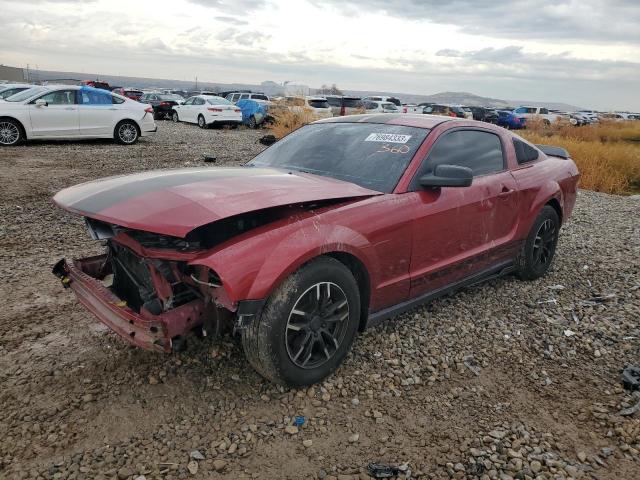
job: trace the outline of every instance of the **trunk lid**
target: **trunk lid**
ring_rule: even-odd
[[[351,183],[321,176],[272,168],[240,167],[236,168],[194,168],[154,171],[106,178],[77,185],[61,191],[52,198],[56,204],[65,210],[91,218],[134,229],[184,238],[194,228],[243,213],[287,205],[325,200],[365,197],[382,194]]]

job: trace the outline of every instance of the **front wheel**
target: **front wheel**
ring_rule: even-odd
[[[20,144],[24,140],[24,136],[22,128],[20,124],[16,121],[12,119],[0,119],[0,146],[14,146]]]
[[[253,129],[257,129],[258,127],[257,119],[252,115],[249,120],[249,122],[248,126]]]
[[[173,111],[171,115],[171,118],[174,123],[178,123],[179,121],[179,117],[177,112],[175,111]]]
[[[548,205],[545,205],[536,219],[521,251],[516,260],[516,270],[519,277],[526,280],[533,280],[544,276],[550,268],[554,255],[559,235],[560,225],[560,220],[558,214],[554,208]]]
[[[140,134],[138,127],[133,121],[128,120],[124,120],[117,125],[115,129],[115,138],[118,143],[125,145],[130,145],[134,144],[138,141]]]
[[[250,363],[261,375],[276,383],[302,386],[316,383],[332,373],[342,362],[348,353],[354,340],[360,320],[360,296],[357,284],[351,272],[344,264],[330,257],[319,257],[301,268],[285,280],[269,297],[261,314],[243,331],[242,340],[243,348]]]

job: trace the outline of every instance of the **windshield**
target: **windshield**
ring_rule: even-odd
[[[234,105],[229,101],[221,97],[213,96],[215,97],[209,98],[207,99],[207,103],[211,104],[212,105]]]
[[[16,94],[17,93],[28,89],[32,87],[13,87],[15,88],[10,88],[3,90],[0,91],[0,99],[4,99]]]
[[[250,166],[271,167],[311,173],[354,183],[365,188],[387,193],[392,192],[416,151],[429,132],[428,129],[382,124],[354,123],[321,123],[304,126],[292,133],[262,152],[246,165]]]
[[[19,102],[24,101],[40,93],[46,92],[48,89],[44,87],[34,87],[15,94],[5,99],[8,102]]]
[[[308,99],[308,104],[313,108],[330,108],[329,104],[326,100],[318,99],[310,99],[309,101]]]

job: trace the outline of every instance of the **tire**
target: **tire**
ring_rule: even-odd
[[[12,119],[0,119],[0,146],[6,147],[7,146],[16,146],[23,142],[25,139],[24,131],[21,124],[17,121]]]
[[[358,286],[351,272],[344,264],[330,257],[319,257],[302,267],[283,282],[269,297],[261,313],[242,333],[242,345],[247,358],[256,371],[269,380],[280,384],[296,386],[310,385],[318,382],[333,372],[342,362],[348,353],[355,338],[360,320],[360,296]]]
[[[198,126],[203,129],[207,129],[208,127],[208,126],[205,119],[203,115],[199,115],[198,118]]]
[[[174,123],[178,123],[179,121],[179,117],[177,112],[176,111],[172,111],[171,118]]]
[[[165,118],[165,114],[157,113],[159,112],[154,112],[153,116],[154,120],[163,120],[161,119]]]
[[[534,280],[545,275],[551,266],[555,252],[560,230],[560,220],[558,214],[554,208],[548,205],[545,205],[536,219],[526,239],[522,249],[516,260],[516,272],[519,277],[524,280]]]
[[[249,120],[249,122],[248,126],[253,129],[257,129],[258,127],[257,121],[255,117],[255,116],[252,115]]]
[[[130,120],[124,120],[119,123],[116,126],[114,134],[114,137],[117,142],[124,145],[132,145],[136,143],[139,139],[140,133],[139,129],[136,123]]]

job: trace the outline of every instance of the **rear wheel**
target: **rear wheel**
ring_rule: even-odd
[[[205,129],[208,127],[205,119],[203,115],[199,115],[198,118],[198,126],[203,129]]]
[[[553,207],[546,205],[541,211],[536,219],[519,255],[516,260],[517,273],[520,278],[527,280],[533,280],[545,275],[550,268],[554,255],[559,235],[560,225],[560,220],[557,212]]]
[[[355,337],[360,317],[360,297],[357,284],[350,270],[340,262],[330,257],[320,257],[304,266],[288,278],[270,296],[260,316],[243,332],[242,341],[245,353],[250,363],[261,375],[274,382],[291,385],[309,385],[319,381],[334,371],[343,361],[350,349]]]
[[[137,124],[130,120],[125,120],[117,124],[115,131],[115,140],[119,143],[125,145],[130,145],[134,144],[138,141],[140,133]]]
[[[0,146],[14,146],[20,144],[24,140],[24,136],[23,132],[22,127],[18,122],[12,119],[0,119]]]
[[[158,112],[154,112],[153,116],[154,120],[160,120],[164,118],[165,118],[165,114]]]

